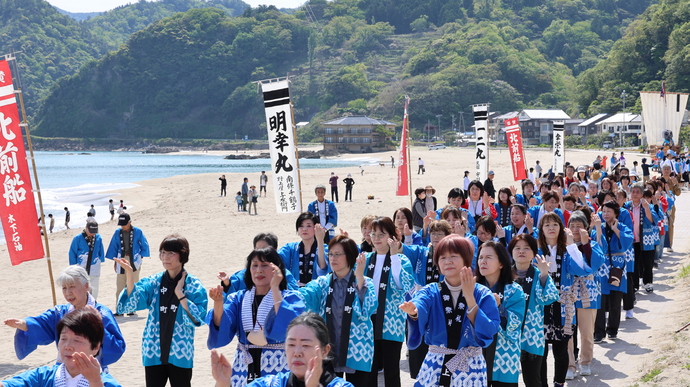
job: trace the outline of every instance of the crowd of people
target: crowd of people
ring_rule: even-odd
[[[70,248],[70,264],[56,280],[67,302],[34,317],[6,319],[5,324],[15,329],[15,351],[21,360],[41,345],[57,344],[57,364],[32,370],[1,382],[3,386],[119,385],[107,370],[125,352],[126,345],[116,317],[149,310],[140,346],[147,386],[191,386],[196,328],[208,326],[207,342],[217,386],[376,386],[380,372],[387,387],[401,386],[400,362],[404,342],[408,348],[409,376],[420,386],[517,386],[521,377],[526,386],[563,386],[567,380],[592,374],[593,345],[617,340],[622,318],[634,318],[636,294],[654,291],[654,272],[664,251],[672,252],[675,200],[687,178],[684,162],[675,162],[673,154],[658,162],[659,176],[651,176],[642,162],[643,179],[626,167],[623,153],[609,169],[597,159],[590,165],[566,165],[564,173],[548,172],[522,181],[519,190],[513,186],[494,189],[492,171],[486,181],[470,180],[466,171],[464,186],[450,189],[444,206],[431,185],[418,188],[412,208],[392,208],[390,214],[367,215],[361,220],[359,233],[338,229],[336,174],[330,177],[332,200],[326,200],[327,186],[316,185],[315,198],[295,221],[296,240],[281,244],[272,232],[257,234],[243,269],[235,273],[218,272],[219,285],[209,286],[184,269],[190,258],[188,241],[181,235],[167,235],[157,248],[163,271],[145,278],[139,278],[143,258],[150,256],[148,240],[126,212],[119,214],[118,227],[105,250],[95,221],[89,220]],[[111,258],[118,273],[115,313],[97,301],[100,264]],[[237,338],[236,352],[232,363],[217,351]],[[547,380],[547,368],[552,367],[553,380]]]

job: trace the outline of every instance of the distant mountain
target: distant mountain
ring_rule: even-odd
[[[101,14],[101,12],[75,13],[71,12],[58,8],[60,7],[55,7],[58,11],[59,12],[72,18],[77,21],[82,21]]]

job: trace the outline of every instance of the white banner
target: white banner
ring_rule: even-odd
[[[475,157],[476,165],[476,179],[483,183],[488,178],[488,167],[489,163],[488,154],[488,147],[489,141],[487,128],[488,112],[489,105],[485,104],[480,105],[473,105],[474,118],[476,134],[476,153]]]
[[[673,134],[673,140],[675,144],[679,144],[679,133],[688,100],[688,94],[678,93],[669,93],[649,92],[640,92],[644,130],[648,144],[660,146],[664,144],[663,131],[670,130]]]
[[[302,211],[299,189],[299,175],[295,132],[289,90],[289,80],[261,84],[264,99],[266,119],[268,132],[268,140],[271,158],[276,208],[278,213],[298,213]]]
[[[565,155],[565,138],[564,121],[553,121],[553,168],[552,170],[555,175],[557,175],[564,172]]]

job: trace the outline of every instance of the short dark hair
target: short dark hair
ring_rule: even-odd
[[[620,214],[620,208],[619,204],[615,201],[609,201],[607,202],[606,202],[601,205],[603,211],[604,206],[605,207],[607,207],[613,210],[615,214],[615,215],[617,218]]]
[[[376,217],[372,222],[370,228],[373,231],[377,230],[388,233],[390,237],[395,239],[397,234],[396,230],[395,225],[392,219],[388,217]]]
[[[271,248],[264,248],[262,249],[255,249],[247,256],[244,277],[244,282],[247,289],[252,289],[254,286],[250,270],[252,261],[255,258],[262,262],[274,263],[281,271],[283,278],[279,286],[280,291],[287,289],[286,270],[282,259],[275,249]]]
[[[315,225],[320,223],[320,217],[311,212],[307,211],[308,212],[304,212],[299,215],[296,221],[295,226],[296,231],[298,231],[303,222],[307,220],[312,220],[314,224]]]
[[[484,190],[484,188],[482,182],[479,180],[474,180],[470,182],[467,189],[468,193],[473,186],[475,186],[480,189],[480,197],[483,196]]]
[[[477,231],[480,226],[484,228],[484,230],[488,232],[493,236],[495,236],[497,231],[496,225],[494,220],[492,216],[486,215],[481,217],[476,221],[475,226],[475,231],[476,229]]]
[[[452,234],[441,239],[434,250],[433,262],[437,267],[440,255],[447,253],[456,253],[461,256],[465,267],[472,267],[472,263],[474,256],[474,243],[468,239],[458,235]]]
[[[525,179],[521,181],[521,187],[524,192],[524,188],[528,185],[531,185],[534,189],[534,183],[532,180],[528,179]],[[532,169],[534,168],[529,168]]]
[[[616,200],[616,196],[614,192],[610,190],[603,190],[598,193],[597,198],[598,202],[600,205],[606,202],[606,196],[613,197],[614,202]]]
[[[516,245],[520,240],[524,240],[528,245],[533,252],[535,256],[538,254],[538,250],[537,241],[531,234],[525,233],[521,233],[523,234],[518,234],[513,237],[509,243],[508,247],[508,251],[512,258],[512,252]]]
[[[260,241],[264,241],[272,247],[277,250],[278,246],[278,237],[274,234],[270,232],[266,233],[263,233],[263,232],[256,235],[253,240],[253,246],[257,246],[255,245]]]
[[[289,324],[287,328],[288,333],[294,326],[303,325],[311,329],[319,342],[320,346],[324,347],[329,344],[330,340],[327,325],[321,316],[312,312],[303,312],[303,313],[294,318]]]
[[[328,245],[330,250],[334,245],[338,244],[343,248],[349,269],[353,269],[356,263],[356,260],[358,256],[358,248],[356,242],[345,235],[338,235],[330,241]]]
[[[434,220],[430,223],[429,228],[429,233],[437,231],[440,231],[447,235],[445,236],[452,234],[453,230],[449,223],[445,220]]]
[[[166,251],[175,252],[179,253],[180,257],[180,262],[183,266],[188,262],[190,249],[187,239],[177,234],[173,234],[166,236],[160,244],[159,251]]]
[[[479,247],[478,258],[484,248],[490,247],[494,249],[498,257],[499,263],[503,266],[500,270],[500,273],[498,281],[504,284],[509,284],[513,283],[513,273],[511,259],[504,245],[501,243],[493,241],[486,241]],[[485,278],[481,273],[478,267],[476,271],[477,283],[486,283]]]
[[[544,203],[547,201],[548,201],[553,198],[554,199],[557,201],[559,201],[559,196],[557,192],[553,190],[549,190],[542,195],[542,203]]]
[[[452,199],[460,197],[462,198],[462,202],[461,205],[465,205],[465,198],[466,200],[464,193],[462,189],[458,187],[454,188],[452,188],[447,195],[448,199]]]
[[[408,227],[413,230],[413,216],[411,210],[405,207],[401,207],[397,209],[394,212],[392,219],[395,220],[396,215],[397,216],[398,212],[402,212],[404,215],[407,221]]]
[[[511,189],[507,187],[502,187],[504,188],[499,189],[498,193],[499,203],[500,201],[500,194],[503,193],[507,194],[507,199],[508,203],[510,203],[510,199],[513,195]]]
[[[415,196],[419,196],[420,194],[425,192],[425,189],[421,187],[417,188],[416,187],[414,194],[415,192]]]
[[[511,211],[516,209],[520,211],[523,215],[525,215],[527,214],[527,210],[526,206],[518,203],[516,203],[511,205]]]
[[[563,201],[569,201],[574,203],[578,201],[577,200],[574,195],[573,195],[569,193],[563,197]]]
[[[92,351],[102,344],[104,336],[104,327],[101,315],[89,309],[79,309],[68,313],[59,321],[56,327],[56,331],[59,337],[64,329],[65,328],[69,328],[74,334],[87,338],[91,346]]]

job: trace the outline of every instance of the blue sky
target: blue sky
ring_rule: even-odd
[[[100,12],[109,10],[121,5],[122,5],[134,2],[137,0],[46,0],[51,4],[57,7],[70,12]],[[294,8],[303,4],[307,0],[242,0],[245,2],[254,7],[261,4],[274,5],[280,8]]]

